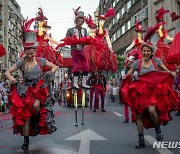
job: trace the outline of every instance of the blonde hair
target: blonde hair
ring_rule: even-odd
[[[25,67],[25,69],[30,70],[31,70],[31,68],[30,64],[27,59],[25,55],[22,59],[22,71]]]

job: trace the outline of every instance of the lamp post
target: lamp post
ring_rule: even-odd
[[[141,0],[141,8],[142,12],[141,10],[142,22],[142,27],[144,30],[144,4],[143,0]],[[144,37],[144,32],[143,34],[143,39]]]
[[[3,63],[0,59],[0,75],[2,79],[2,63]]]

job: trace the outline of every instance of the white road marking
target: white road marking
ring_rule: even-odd
[[[95,132],[89,129],[86,130],[80,133],[66,139],[67,140],[81,140],[81,141],[78,154],[90,154],[90,141],[93,140],[108,140],[106,139]]]
[[[155,150],[156,150],[161,154],[172,154],[174,153],[169,150],[169,149],[155,148]],[[152,145],[153,148],[153,143],[158,141],[151,136],[146,136],[144,137],[146,141],[147,140],[149,143],[150,144]]]
[[[115,111],[113,111],[114,114],[120,117],[123,117],[123,115]]]

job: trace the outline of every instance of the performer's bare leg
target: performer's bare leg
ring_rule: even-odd
[[[33,108],[34,108],[36,112],[35,113],[36,118],[37,117],[39,113],[40,109],[40,101],[37,99],[36,98],[34,105],[33,103]]]
[[[39,132],[37,131],[39,131],[38,127],[39,119],[38,115],[40,110],[40,101],[37,99],[36,98],[34,105],[33,103],[33,107],[35,111],[35,120],[34,118],[35,122],[35,131]]]

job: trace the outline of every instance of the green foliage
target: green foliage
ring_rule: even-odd
[[[118,67],[118,71],[119,73],[121,69],[122,70],[124,67],[124,62],[125,56],[117,56],[117,61]]]

